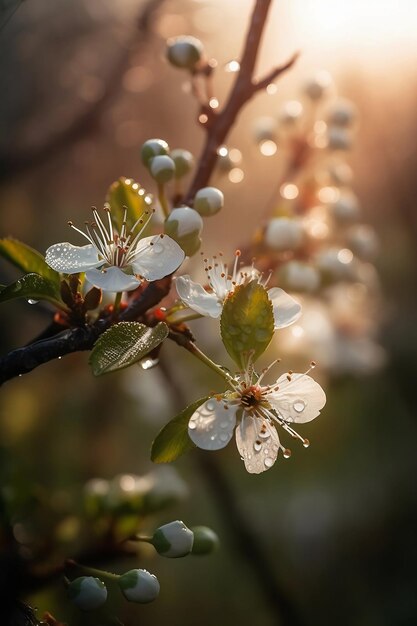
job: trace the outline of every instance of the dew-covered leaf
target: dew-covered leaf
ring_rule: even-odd
[[[127,228],[130,229],[146,210],[150,210],[150,196],[140,184],[129,178],[121,177],[111,185],[108,190],[106,199],[110,206],[113,223],[120,232],[125,210],[127,207]],[[149,234],[146,228],[143,236]],[[148,216],[144,215],[144,220]]]
[[[210,396],[206,396],[190,405],[186,408],[163,427],[153,442],[151,452],[151,460],[156,463],[168,463],[173,461],[186,452],[196,447],[188,435],[188,424],[191,417],[196,410],[209,399]]]
[[[4,238],[0,240],[0,255],[12,263],[24,272],[29,273],[35,273],[45,278],[54,283],[58,286],[60,282],[60,278],[59,273],[52,269],[45,261],[43,255],[36,250],[24,243],[12,238]]]
[[[20,298],[25,298],[30,301],[46,300],[61,309],[65,307],[60,297],[59,289],[55,283],[35,273],[29,273],[24,276],[13,283],[3,288],[0,292],[0,302],[4,302],[10,300]]]
[[[97,341],[91,353],[89,361],[92,368],[93,374],[97,376],[126,368],[140,360],[160,344],[168,336],[168,328],[164,322],[160,322],[154,327],[149,327],[138,322],[121,322],[109,328]]]
[[[223,343],[229,354],[239,367],[244,369],[250,357],[254,361],[263,353],[271,341],[274,330],[274,320],[272,304],[264,287],[255,280],[243,285],[237,286],[225,301],[221,317],[221,334]]]

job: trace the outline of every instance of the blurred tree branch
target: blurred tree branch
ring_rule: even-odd
[[[71,144],[97,129],[101,116],[117,93],[130,58],[133,46],[138,42],[143,47],[149,41],[151,33],[151,25],[157,11],[165,0],[148,0],[141,9],[136,20],[136,26],[130,39],[125,45],[124,51],[109,74],[101,96],[90,106],[83,111],[66,127],[49,137],[41,144],[28,149],[24,152],[18,153],[9,152],[0,156],[0,182],[7,181],[33,167],[41,165],[53,157],[58,153],[68,148]]]

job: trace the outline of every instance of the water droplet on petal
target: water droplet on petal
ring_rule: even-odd
[[[256,440],[253,446],[255,452],[259,452],[262,448],[262,443],[257,441]]]
[[[305,409],[306,405],[306,403],[302,400],[298,400],[294,402],[293,406],[294,410],[298,413],[300,413]]]
[[[229,426],[229,422],[227,421],[222,421],[220,424],[220,428],[224,429],[228,427]]]
[[[267,457],[264,461],[264,463],[267,468],[271,468],[274,464],[275,460],[270,457]]]
[[[37,300],[29,298],[28,301],[27,299],[28,304],[33,305],[38,304],[39,300]]]
[[[226,442],[229,438],[229,437],[227,433],[221,433],[220,436],[220,440],[224,442]]]
[[[155,243],[153,246],[153,250],[154,254],[161,254],[164,250],[164,246],[160,243]]]
[[[210,400],[206,402],[206,409],[209,411],[213,411],[215,408],[215,402],[212,400]]]
[[[268,431],[262,432],[263,431],[259,432],[258,437],[262,439],[268,439],[270,437],[270,433]]]
[[[196,429],[196,425],[195,421],[191,420],[190,420],[188,425],[189,429],[193,430]]]

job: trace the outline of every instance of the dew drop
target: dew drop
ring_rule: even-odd
[[[206,409],[209,411],[213,411],[215,408],[215,402],[211,400],[210,400],[206,402]]]
[[[195,421],[193,421],[191,420],[188,425],[188,427],[191,431],[192,430],[196,429],[196,425]]]
[[[270,433],[267,431],[263,432],[259,432],[259,438],[264,439],[268,439],[270,437]]]
[[[270,458],[272,457],[267,457],[264,461],[264,463],[267,468],[271,468],[274,464],[274,459]]]
[[[61,360],[62,358],[62,356],[58,356],[58,360]]]
[[[259,452],[262,448],[262,443],[257,441],[256,440],[253,446],[255,452]]]
[[[308,439],[304,439],[303,441],[303,445],[306,449],[307,448],[310,446],[310,441]]]
[[[141,361],[140,362],[140,367],[144,370],[148,370],[158,365],[160,359],[156,359],[148,357],[150,358],[146,358]]]
[[[216,436],[218,435],[214,434],[210,436],[210,440],[212,441],[216,441],[214,440],[218,437]]]
[[[164,246],[160,243],[155,243],[153,246],[153,250],[154,254],[160,255],[164,250]]]
[[[31,298],[27,300],[28,304],[33,305],[38,304],[39,301],[34,299],[31,299]]]
[[[222,421],[220,424],[220,428],[224,429],[228,427],[229,426],[229,422],[227,421]]]
[[[228,441],[229,437],[227,433],[221,433],[220,436],[220,440],[224,442]]]
[[[306,405],[306,403],[302,400],[298,400],[294,402],[293,406],[294,410],[298,413],[300,413],[305,409]]]

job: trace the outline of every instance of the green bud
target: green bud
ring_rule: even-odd
[[[149,139],[142,145],[141,152],[141,156],[143,164],[148,168],[149,168],[151,160],[155,157],[160,155],[164,155],[168,154],[169,150],[168,144],[165,140],[159,139]]]
[[[83,576],[72,581],[67,588],[67,592],[70,599],[77,607],[85,611],[93,610],[98,608],[104,604],[107,598],[107,590],[105,584],[100,579],[90,576]]]
[[[175,178],[179,179],[185,176],[192,169],[194,162],[194,158],[191,152],[183,149],[176,149],[171,152],[170,156],[173,160],[175,164]]]
[[[211,528],[204,526],[196,526],[191,529],[194,534],[194,540],[192,550],[192,554],[199,555],[203,555],[210,554],[218,548],[219,544],[219,539],[217,535]]]
[[[118,584],[124,596],[128,601],[140,603],[149,603],[155,600],[159,594],[160,588],[159,582],[156,576],[143,569],[133,569],[120,576],[118,580]]]
[[[170,181],[174,177],[175,173],[175,164],[173,160],[167,155],[162,155],[160,156],[155,156],[150,162],[150,172],[152,177],[160,184],[164,184]]]
[[[199,190],[196,195],[194,201],[194,208],[201,216],[209,216],[214,215],[220,211],[224,204],[224,195],[220,190],[214,187],[206,187]]]
[[[191,36],[179,36],[168,40],[166,53],[168,61],[174,66],[183,69],[194,70],[201,59],[204,51],[203,46],[200,40]]]
[[[200,236],[203,226],[203,221],[198,212],[188,207],[184,206],[173,209],[165,222],[164,229],[166,234],[176,241],[184,251],[187,256],[192,256],[199,248],[201,244]]]
[[[160,527],[155,532],[151,542],[160,555],[170,558],[177,558],[186,556],[192,551],[194,536],[193,532],[180,520],[176,520]]]

